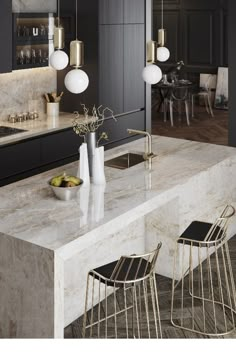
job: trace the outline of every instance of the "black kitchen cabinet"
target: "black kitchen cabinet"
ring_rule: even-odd
[[[12,0],[1,0],[0,11],[1,9],[0,16],[0,45],[1,49],[0,62],[0,73],[4,73],[11,72],[12,70]]]
[[[99,24],[122,24],[124,21],[124,0],[99,0]]]
[[[134,24],[130,25],[125,25],[124,28],[124,106],[123,111],[126,112],[134,111],[134,110],[145,107],[145,86],[144,82],[142,78],[142,72],[145,65],[145,29],[143,24]]]
[[[103,125],[100,129],[100,131],[106,131],[108,135],[109,140],[106,144],[106,146],[112,146],[112,144],[126,139],[130,137],[130,136],[127,132],[128,128],[132,129],[145,130],[145,111],[140,111],[134,113],[123,115],[117,118],[117,122],[116,122],[112,119],[106,120]]]
[[[115,115],[119,114],[124,112],[124,88],[123,84],[124,80],[124,25],[118,25],[114,26],[112,25],[101,25],[99,32],[99,104],[107,106],[113,110]]]
[[[41,149],[41,165],[43,165],[58,161],[64,159],[68,158],[72,156],[78,155],[78,151],[79,147],[83,141],[72,129],[68,130],[49,135],[40,139]]]
[[[40,142],[39,138],[34,140],[24,142],[20,142],[16,144],[4,147],[4,146],[0,148],[0,159],[1,163],[0,174],[0,179],[2,179],[15,175],[19,174],[26,171],[32,170],[40,165]]]

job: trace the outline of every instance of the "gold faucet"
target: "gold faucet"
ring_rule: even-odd
[[[147,137],[148,139],[148,150],[149,151],[145,152],[145,159],[149,160],[153,158],[155,156],[152,151],[152,138],[151,134],[145,131],[138,130],[132,129],[127,129],[127,132],[130,134],[134,134],[143,135]]]

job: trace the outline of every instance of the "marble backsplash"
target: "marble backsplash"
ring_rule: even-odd
[[[50,67],[43,68],[31,69],[15,71],[14,72],[0,75],[0,119],[5,120],[9,114],[16,113],[21,113],[25,111],[31,111],[36,110],[41,113],[46,111],[46,107],[45,100],[43,96],[44,93],[56,91],[57,85],[57,79],[55,70]]]

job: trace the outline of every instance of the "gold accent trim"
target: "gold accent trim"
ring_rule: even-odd
[[[147,62],[150,63],[155,63],[157,60],[157,42],[150,40],[147,44]]]
[[[75,68],[79,68],[83,66],[84,64],[84,43],[81,41],[77,40],[70,42],[70,66],[74,67]]]
[[[158,44],[160,47],[164,47],[167,40],[167,33],[165,29],[159,29],[158,32]]]
[[[64,28],[60,26],[58,27],[54,27],[54,47],[55,49],[59,49],[59,50],[64,48],[65,46],[65,39]]]

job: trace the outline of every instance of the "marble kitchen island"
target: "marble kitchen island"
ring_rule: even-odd
[[[86,276],[90,269],[114,260],[125,254],[142,253],[154,249],[158,242],[163,242],[157,266],[157,272],[170,278],[172,273],[174,246],[175,240],[193,219],[214,221],[226,204],[236,204],[236,152],[235,148],[212,145],[163,137],[153,136],[153,152],[158,155],[153,159],[151,172],[147,167],[147,163],[141,163],[129,169],[121,170],[105,167],[107,183],[105,187],[91,185],[90,189],[81,187],[78,198],[69,202],[63,202],[56,199],[47,183],[50,178],[65,171],[70,174],[76,174],[78,166],[77,162],[21,181],[1,188],[0,193],[0,338],[63,338],[64,328],[83,314]],[[106,152],[106,160],[129,151],[145,152],[145,140],[141,139]],[[229,238],[236,233],[235,218],[229,228]]]

